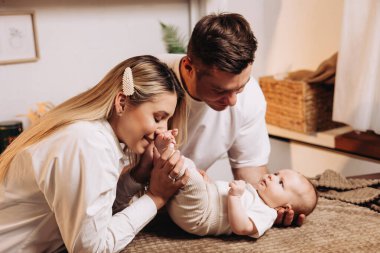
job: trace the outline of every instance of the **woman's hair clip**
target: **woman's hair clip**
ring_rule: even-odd
[[[124,71],[122,82],[122,88],[123,92],[126,96],[130,96],[134,94],[134,84],[133,80],[132,69],[129,67],[127,67]]]

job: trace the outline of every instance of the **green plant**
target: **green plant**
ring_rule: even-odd
[[[163,40],[165,44],[167,52],[170,53],[186,53],[186,49],[185,44],[183,37],[180,37],[178,33],[178,28],[175,26],[166,24],[162,22],[160,22],[161,27],[163,35]]]

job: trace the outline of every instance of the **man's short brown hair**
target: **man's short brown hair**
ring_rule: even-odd
[[[242,15],[233,13],[223,13],[219,14],[213,14],[203,17],[196,25],[192,33],[188,46],[188,56],[195,62],[199,61],[203,64],[209,67],[215,67],[220,70],[236,74],[240,74],[248,65],[254,61],[255,53],[257,49],[257,41],[251,29],[249,24]]]

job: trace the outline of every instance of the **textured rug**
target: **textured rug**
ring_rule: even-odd
[[[185,233],[173,224],[165,214],[160,214],[148,226],[143,232],[139,233],[133,241],[121,252],[126,253],[166,252],[167,253],[173,252],[177,253],[184,252],[198,253],[209,252],[260,252],[264,253],[279,252],[335,252],[367,252],[371,253],[380,252],[380,213],[379,213],[368,208],[344,202],[343,201],[320,198],[317,208],[311,215],[307,217],[306,222],[300,227],[295,227],[281,228],[275,227],[266,232],[266,234],[257,240],[245,237],[233,235],[229,236],[209,237],[199,237]]]
[[[318,190],[320,196],[330,199],[334,199],[339,200],[350,203],[368,207],[376,211],[380,212],[380,179],[348,179],[336,172],[331,170],[326,170],[323,174],[319,175],[311,180]]]
[[[164,214],[160,215],[149,225],[147,229],[139,234],[122,252],[140,253],[153,252],[189,252],[193,253],[208,252],[299,252],[369,252],[374,253],[380,251],[380,214],[370,209],[336,200],[332,200],[320,198],[319,203],[316,209],[311,215],[307,217],[305,224],[300,227],[278,228],[275,227],[267,231],[265,235],[257,240],[238,236],[198,237],[187,234],[174,225]]]

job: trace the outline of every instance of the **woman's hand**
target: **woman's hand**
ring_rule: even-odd
[[[150,196],[155,203],[158,209],[165,205],[169,198],[173,195],[182,187],[187,183],[189,176],[187,169],[182,177],[177,178],[179,172],[184,164],[184,158],[180,154],[178,150],[173,153],[173,147],[168,148],[160,155],[157,149],[154,146],[153,150],[154,156],[153,162],[154,166],[151,174],[150,183],[147,195]]]
[[[141,157],[139,163],[132,169],[130,174],[135,181],[141,184],[146,184],[149,180],[153,166],[153,159],[154,153],[153,155],[154,142],[150,143]]]

